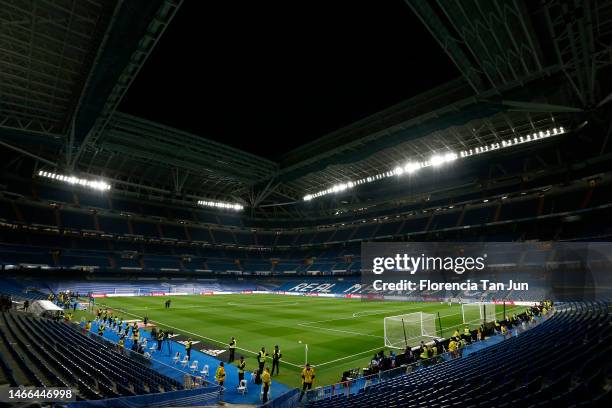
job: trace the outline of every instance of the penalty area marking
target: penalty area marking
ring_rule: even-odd
[[[340,318],[309,322],[298,323],[298,326],[321,330],[332,331],[369,337],[384,338],[384,336],[379,336],[356,332],[346,331],[335,329],[313,326],[313,324],[318,323],[355,319],[361,317],[383,314],[387,314],[390,312],[414,310],[422,307],[421,305],[407,308],[383,310],[372,312],[365,311],[353,313],[351,317]],[[381,349],[381,347],[377,347],[372,349],[339,358],[318,364],[313,364],[314,367],[322,367],[336,362],[345,360],[375,351]],[[171,326],[159,321],[150,320],[166,327],[201,338],[225,345],[225,342],[182,329]],[[297,368],[302,368],[303,364],[297,364],[284,360],[281,362]],[[298,302],[285,301],[287,302],[269,302],[270,305],[277,305],[283,303],[298,304]],[[440,314],[441,318],[460,315],[462,313],[451,313],[449,314]],[[239,347],[237,349],[253,354],[257,355],[257,352]],[[138,317],[138,315],[131,313],[119,308],[113,308],[121,311],[126,314]],[[258,304],[251,304],[243,305],[235,303],[234,306],[258,306]],[[459,322],[459,325],[464,324]],[[469,325],[471,322],[467,322]]]
[[[315,365],[317,368],[333,363],[351,358],[375,351],[380,351],[382,347],[378,347],[358,353],[343,357],[332,360],[319,364]]]
[[[357,312],[353,313],[351,317],[347,317],[332,319],[310,322],[306,322],[298,323],[298,326],[310,328],[320,330],[330,331],[366,337],[372,337],[382,339],[384,339],[384,336],[370,334],[352,331],[330,328],[323,327],[314,325],[317,323],[331,322],[335,321],[356,319],[363,316],[369,316],[383,314],[387,314],[390,312],[413,310],[420,307],[418,305],[413,307],[404,308],[398,309],[393,309],[370,311]],[[364,354],[367,352],[363,352],[356,355]]]
[[[351,331],[342,330],[338,329],[328,328],[311,325],[307,323],[299,323],[298,326],[316,329],[321,330],[338,332],[346,334],[350,334],[360,336],[370,337],[381,338],[385,338],[382,336],[374,335],[370,334]]]

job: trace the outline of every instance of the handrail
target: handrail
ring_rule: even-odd
[[[429,366],[457,359],[463,358],[466,350],[468,350],[476,344],[482,343],[502,335],[498,334],[484,340],[475,342],[463,347],[457,356],[453,356],[451,352],[446,352],[430,358],[421,360],[407,365],[404,365],[374,374],[357,378],[342,382],[320,387],[307,391],[304,397],[306,402],[311,402],[330,398],[337,395],[343,394],[349,397],[372,385],[382,383],[390,379],[419,370]],[[504,337],[509,338],[517,336],[547,320],[552,315],[552,311],[545,316],[541,315],[537,316],[534,321],[524,322],[512,328]]]

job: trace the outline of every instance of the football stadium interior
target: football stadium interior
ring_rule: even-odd
[[[610,316],[612,237],[612,0],[388,0],[416,33],[382,63],[402,66],[404,57],[426,66],[429,57],[413,50],[419,41],[444,60],[431,74],[449,77],[433,85],[404,65],[419,91],[326,132],[305,137],[279,155],[267,156],[260,152],[282,140],[256,130],[230,141],[166,121],[161,108],[148,116],[124,107],[145,74],[160,83],[175,81],[160,65],[159,47],[200,55],[205,72],[208,54],[186,39],[177,42],[173,29],[181,28],[197,38],[193,0],[0,0],[0,403],[15,406],[118,407],[245,406],[329,408],[350,407],[575,407],[610,406],[612,323]],[[486,247],[490,271],[513,280],[507,288],[459,282],[462,271],[421,282],[423,287],[378,286],[363,279],[374,270],[364,248],[418,244]],[[587,262],[576,262],[562,248],[589,248]],[[196,96],[170,102],[179,110],[200,104]],[[572,272],[585,267],[594,277],[578,280]],[[530,280],[531,288],[512,285],[520,276]],[[213,120],[203,107],[195,121]],[[136,105],[158,98],[152,89]],[[235,112],[227,116],[238,122],[251,120]]]

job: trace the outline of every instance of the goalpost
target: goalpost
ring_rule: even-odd
[[[471,325],[479,325],[483,323],[491,322],[495,321],[496,317],[496,306],[495,304],[480,302],[476,302],[474,303],[464,303],[461,305],[462,311],[462,316],[463,324]]]
[[[436,315],[419,312],[413,313],[384,317],[384,341],[386,347],[397,348],[405,348],[407,344],[412,346],[417,345],[420,341],[428,339],[437,338],[436,327]]]

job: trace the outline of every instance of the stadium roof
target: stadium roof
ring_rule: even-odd
[[[561,1],[537,2],[469,1],[434,2],[415,0],[405,2],[460,71],[462,76],[289,152],[277,162],[190,133],[119,112],[116,108],[180,7],[182,0],[96,2],[64,1],[60,2],[0,1],[0,145],[35,159],[37,168],[60,169],[105,177],[117,188],[146,194],[178,196],[184,199],[207,198],[239,202],[262,210],[301,202],[303,196],[344,181],[394,169],[395,165],[443,151],[473,148],[508,138],[559,126],[573,130],[593,115],[600,118],[612,96],[612,5],[608,2],[591,2],[572,7]]]

